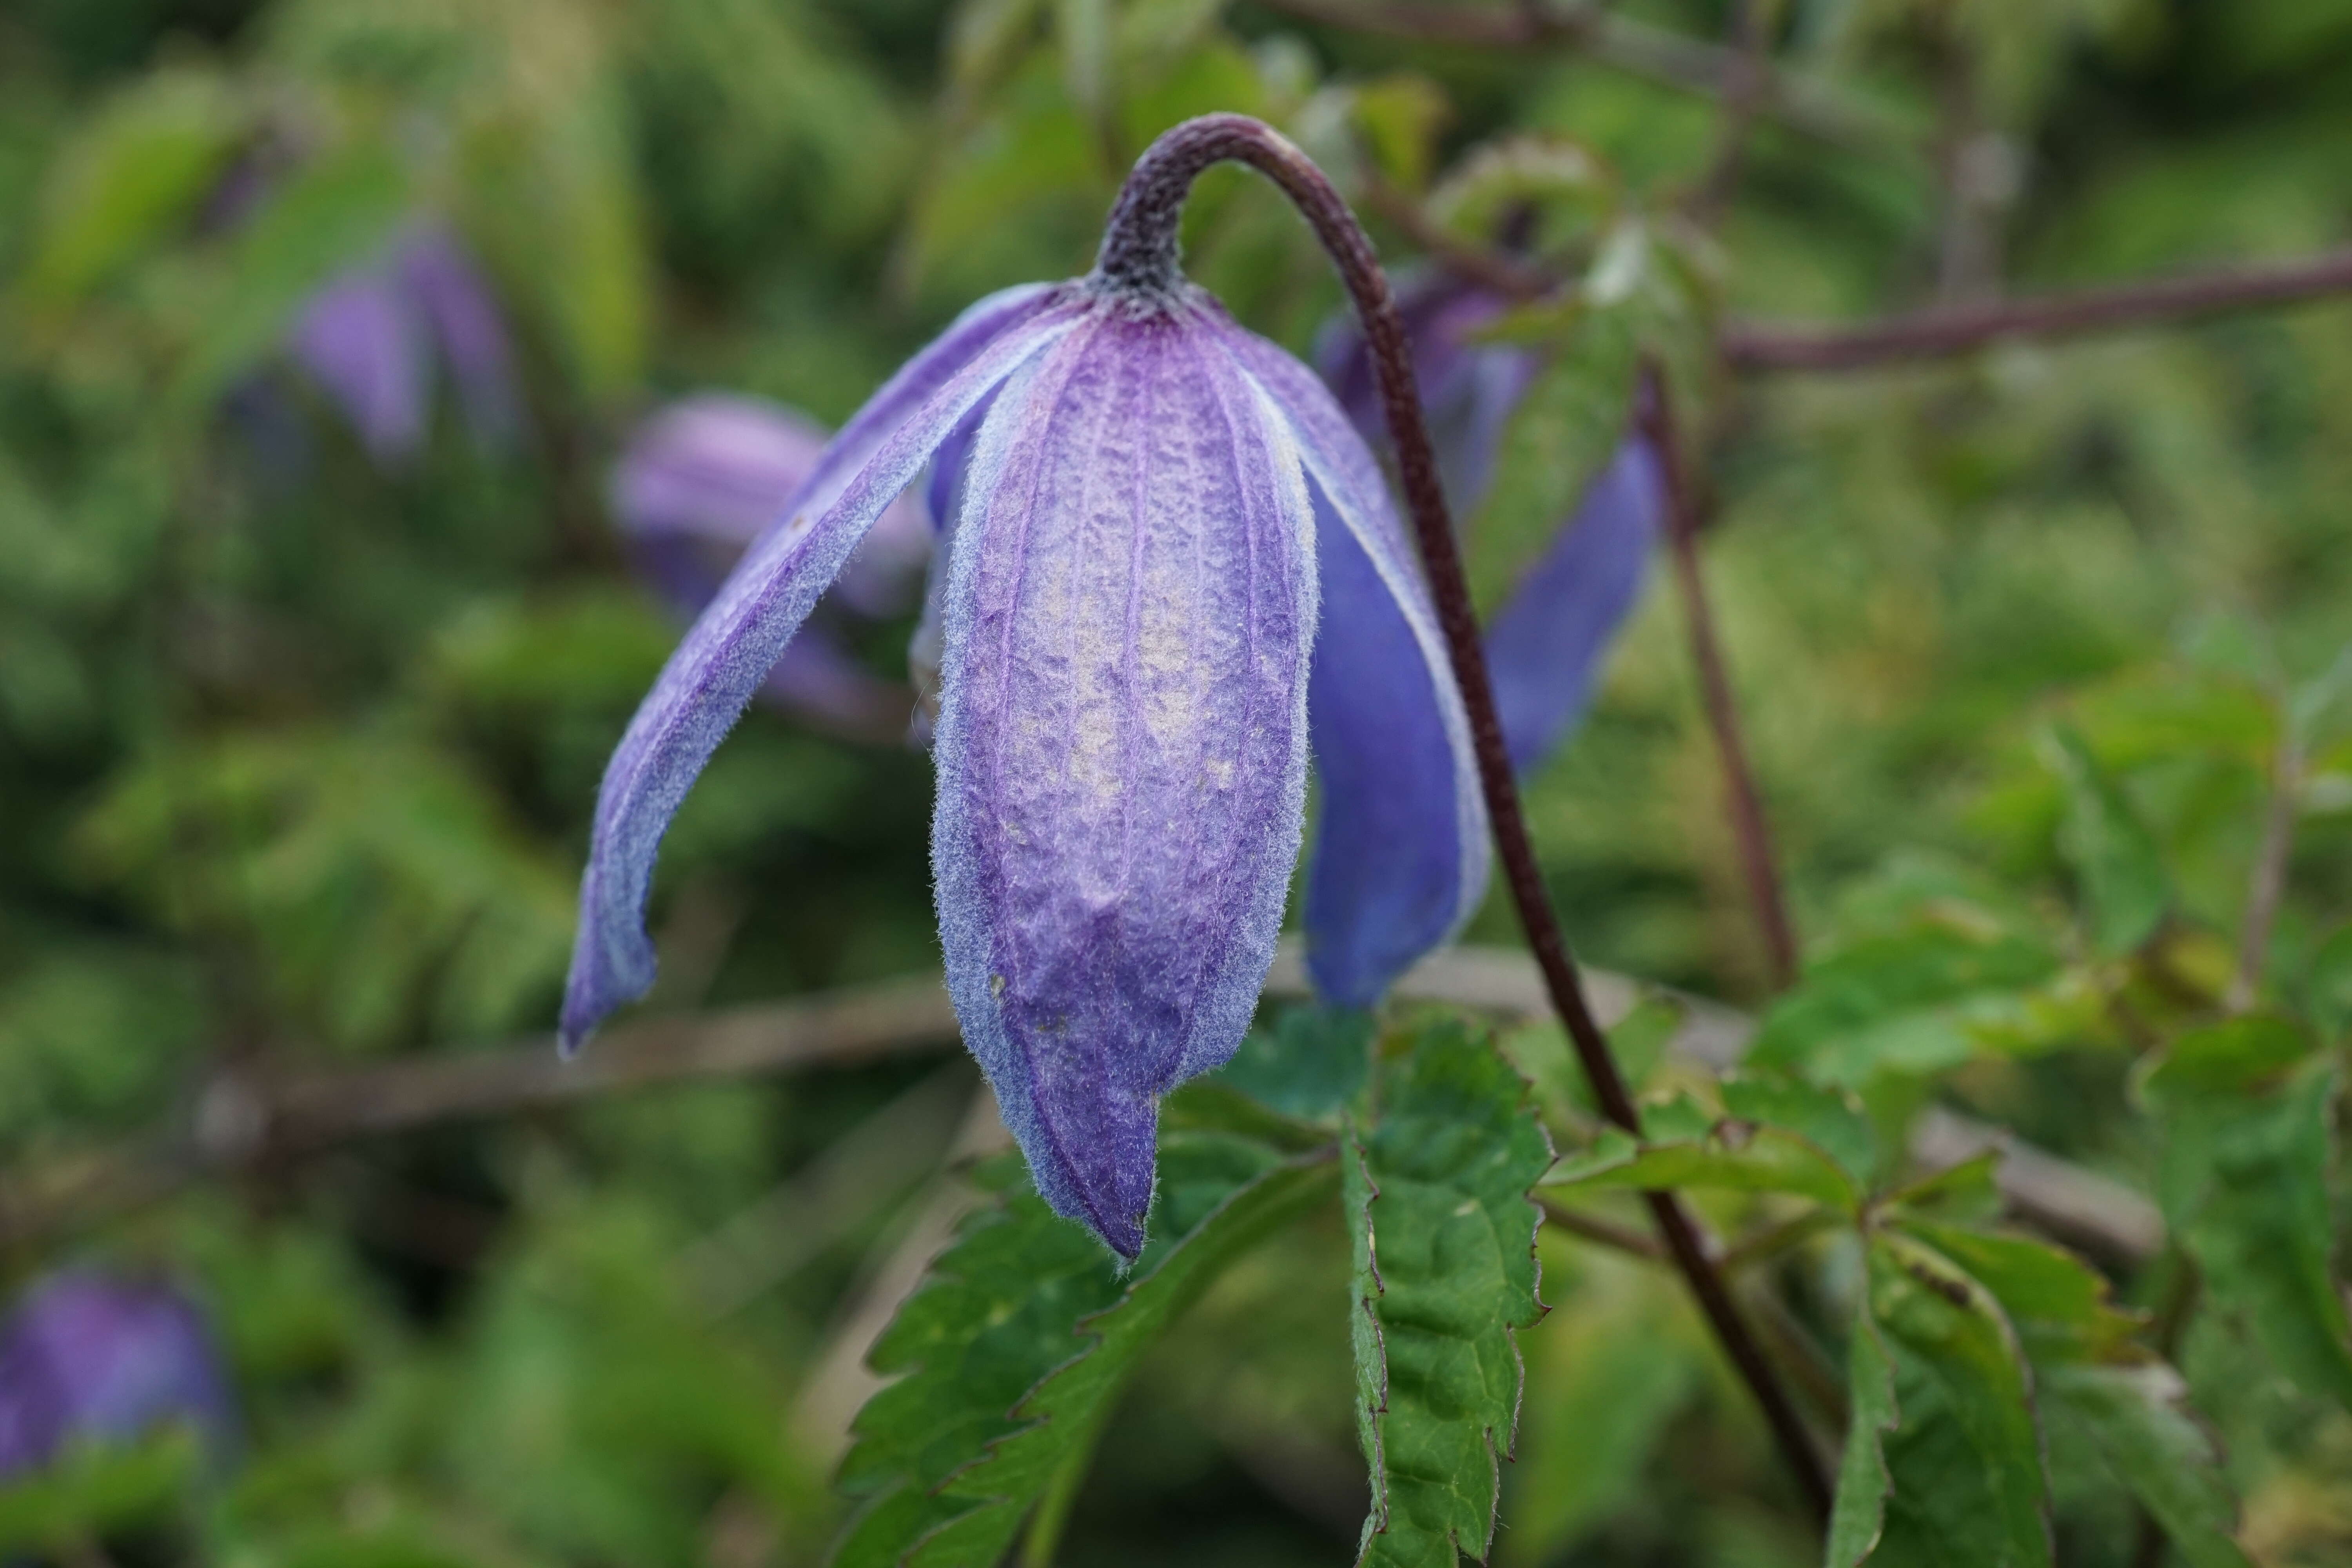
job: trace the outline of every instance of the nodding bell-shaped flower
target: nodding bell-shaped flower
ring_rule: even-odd
[[[1484,641],[1496,706],[1511,763],[1523,774],[1538,765],[1573,731],[1587,709],[1606,655],[1638,602],[1663,525],[1665,482],[1651,441],[1637,431],[1627,436],[1571,514],[1488,620]],[[1486,495],[1507,426],[1539,368],[1533,352],[1513,344],[1478,342],[1475,334],[1509,309],[1510,300],[1487,288],[1441,275],[1407,289],[1398,299],[1443,478],[1458,517],[1470,517]],[[1376,444],[1381,439],[1380,409],[1365,342],[1350,322],[1339,321],[1325,332],[1318,351],[1318,366],[1360,432]]]
[[[945,572],[935,573],[940,676],[933,858],[948,982],[961,1022],[1045,1198],[1130,1260],[1141,1251],[1153,1189],[1158,1097],[1229,1058],[1245,1032],[1271,960],[1302,832],[1310,731],[1326,786],[1310,963],[1330,994],[1360,1003],[1458,924],[1484,890],[1486,830],[1466,722],[1432,610],[1374,460],[1321,382],[1287,353],[1242,329],[1176,269],[1174,214],[1221,120],[1177,128],[1143,156],[1087,278],[1006,290],[974,305],[895,375],[835,437],[781,524],[761,534],[673,658],[613,757],[599,800],[561,1033],[575,1047],[607,1011],[647,989],[656,967],[642,918],[658,838],[692,780],[879,515],[929,465],[944,506]],[[1332,844],[1381,849],[1332,866]]]
[[[422,447],[428,428],[436,358],[446,365],[476,440],[488,446],[512,435],[520,418],[520,403],[510,343],[491,288],[454,235],[436,225],[422,225],[408,231],[376,262],[358,267],[330,281],[304,303],[286,342],[289,355],[341,410],[372,458],[383,467],[405,462]]]
[[[28,1290],[0,1331],[0,1483],[41,1468],[74,1441],[128,1441],[167,1421],[186,1421],[216,1462],[235,1443],[236,1421],[228,1385],[208,1325],[194,1304],[168,1285],[76,1271],[52,1275]]]
[[[640,426],[614,467],[610,489],[612,510],[638,568],[678,616],[690,621],[710,603],[737,561],[768,526],[778,523],[825,451],[824,428],[794,410],[757,398],[709,393],[679,400]],[[910,704],[906,688],[871,674],[854,658],[837,634],[845,616],[878,619],[904,611],[932,552],[934,531],[910,494],[887,508],[802,629],[793,637],[761,689],[763,700],[855,739],[895,739],[906,733]]]

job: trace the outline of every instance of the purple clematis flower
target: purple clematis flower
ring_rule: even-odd
[[[813,420],[781,405],[749,397],[706,394],[682,400],[646,421],[616,464],[610,490],[614,512],[641,568],[678,614],[691,619],[709,604],[735,563],[765,528],[779,521],[824,453],[827,436]],[[843,569],[809,623],[790,641],[761,689],[775,704],[855,736],[876,737],[903,732],[910,706],[904,688],[869,674],[845,649],[836,633],[840,611],[877,619],[903,610],[932,552],[932,527],[911,497],[902,497],[887,508]]]
[[[199,1310],[182,1294],[162,1283],[134,1282],[82,1271],[54,1275],[27,1292],[0,1333],[0,1481],[39,1468],[72,1440],[127,1441],[166,1421],[186,1420],[216,1459],[234,1441],[236,1424],[231,1396],[209,1329]]]
[[[1521,773],[1532,770],[1572,731],[1587,709],[1605,656],[1639,600],[1664,516],[1664,476],[1649,441],[1636,433],[1626,437],[1574,512],[1487,622],[1486,649],[1497,708],[1512,763]],[[1485,498],[1507,425],[1539,368],[1532,352],[1514,345],[1479,342],[1471,335],[1508,309],[1507,299],[1475,284],[1439,276],[1411,288],[1400,299],[1443,480],[1458,517],[1472,514]],[[1378,442],[1381,421],[1370,359],[1352,322],[1339,321],[1325,333],[1318,355],[1324,374],[1359,429]]]
[[[297,363],[341,409],[372,458],[385,467],[404,462],[420,449],[427,431],[436,355],[447,365],[476,439],[487,445],[511,437],[519,422],[519,399],[510,344],[488,285],[453,234],[430,224],[412,229],[379,261],[352,269],[328,283],[306,302],[289,331],[287,348]]]
[[[1244,1033],[1271,959],[1302,831],[1310,731],[1326,786],[1317,879],[1339,849],[1378,848],[1337,869],[1348,900],[1325,905],[1309,941],[1313,972],[1330,994],[1359,1004],[1458,925],[1484,890],[1486,832],[1465,720],[1431,607],[1372,457],[1311,371],[1241,327],[1176,270],[1169,254],[1105,253],[1086,279],[1010,289],[976,304],[897,374],[835,437],[782,524],[761,536],[683,643],[615,752],[600,795],[561,1032],[571,1046],[654,977],[642,916],[658,838],[694,777],[877,518],[929,465],[945,515],[946,570],[935,575],[940,695],[933,857],[949,986],[963,1029],[1046,1200],[1130,1260],[1141,1251],[1152,1197],[1158,1097],[1229,1058]]]

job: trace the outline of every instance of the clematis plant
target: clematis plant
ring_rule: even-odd
[[[818,424],[794,410],[757,398],[709,393],[679,400],[644,422],[613,469],[611,508],[638,567],[678,615],[690,620],[710,604],[730,568],[766,527],[777,522],[823,457],[828,437]],[[905,688],[872,675],[853,658],[841,640],[841,622],[850,618],[877,619],[904,611],[931,554],[933,528],[911,493],[887,506],[808,621],[788,644],[761,689],[764,700],[845,734],[866,738],[900,735],[908,724],[909,700]]]
[[[234,1443],[236,1423],[233,1403],[210,1329],[195,1306],[170,1285],[80,1271],[56,1274],[29,1289],[0,1332],[0,1482],[40,1468],[72,1441],[126,1441],[168,1421],[186,1421],[215,1460]]]
[[[761,534],[682,643],[615,751],[599,796],[561,1033],[575,1048],[607,1012],[649,988],[656,965],[643,915],[659,837],[695,776],[887,507],[927,468],[948,515],[936,602],[940,674],[932,858],[949,985],[963,1032],[1047,1201],[1131,1260],[1145,1244],[1160,1095],[1231,1058],[1247,1027],[1272,957],[1303,829],[1309,752],[1322,777],[1322,816],[1305,900],[1310,973],[1331,1000],[1360,1006],[1462,922],[1484,892],[1487,832],[1473,739],[1439,624],[1372,455],[1316,374],[1280,348],[1244,330],[1178,268],[1176,216],[1193,176],[1246,138],[1280,178],[1297,153],[1256,122],[1215,115],[1175,129],[1144,154],[1114,210],[1094,269],[1080,279],[1007,289],[970,308],[837,433],[779,522]]]
[[[1535,768],[1573,732],[1588,707],[1605,657],[1639,600],[1663,527],[1665,487],[1655,449],[1637,422],[1567,519],[1488,619],[1484,640],[1496,703],[1512,764],[1523,773]],[[1507,298],[1476,282],[1440,275],[1406,289],[1398,301],[1445,488],[1460,516],[1471,516],[1489,489],[1506,429],[1538,373],[1538,357],[1523,346],[1479,340],[1478,333],[1510,308]],[[1360,430],[1377,446],[1381,440],[1381,413],[1365,340],[1351,322],[1334,322],[1318,346],[1318,366]]]

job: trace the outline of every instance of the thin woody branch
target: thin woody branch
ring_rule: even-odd
[[[2352,247],[2295,262],[2242,266],[2181,276],[1958,308],[1932,310],[1846,328],[1734,322],[1719,339],[1723,358],[1733,368],[1752,371],[1835,371],[1958,355],[2006,338],[2060,338],[2150,325],[2170,324],[2234,311],[2293,304],[2352,292]]]
[[[1773,988],[1785,989],[1796,980],[1799,951],[1769,826],[1741,727],[1697,552],[1697,508],[1675,425],[1671,393],[1655,363],[1644,367],[1640,413],[1664,479],[1666,533],[1676,587],[1683,605],[1705,712],[1724,777],[1726,805],[1742,875],[1763,941]]]
[[[188,1122],[40,1170],[15,1172],[0,1194],[0,1246],[21,1243],[159,1199],[213,1171],[235,1168],[280,1151],[298,1154],[453,1120],[484,1119],[658,1086],[845,1067],[950,1049],[958,1037],[941,981],[926,975],[783,1002],[617,1024],[600,1036],[597,1054],[565,1066],[555,1059],[550,1037],[535,1036],[464,1052],[353,1068],[308,1070],[279,1080],[251,1076],[220,1079],[202,1093]],[[2153,1205],[2131,1189],[2060,1160],[1990,1126],[1932,1110],[1915,1129],[1912,1157],[1924,1170],[1949,1167],[1992,1149],[2005,1154],[1995,1179],[2013,1212],[2051,1234],[2119,1265],[2142,1264],[2163,1247],[2164,1226]],[[1550,1012],[1540,973],[1523,952],[1465,946],[1432,954],[1401,979],[1393,993],[1400,1000],[1442,1003],[1514,1020],[1541,1019]],[[1693,998],[1671,1048],[1675,1056],[1719,1070],[1739,1059],[1754,1026],[1742,1014]],[[1586,987],[1601,1017],[1612,1021],[1631,1009],[1643,988],[1625,976],[1586,969]],[[1297,945],[1286,942],[1266,984],[1269,996],[1303,998],[1312,994]],[[274,1127],[271,1107],[293,1108],[299,1119]]]

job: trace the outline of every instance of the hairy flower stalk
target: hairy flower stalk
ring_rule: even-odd
[[[779,522],[761,534],[684,641],[614,754],[601,793],[562,1029],[570,1047],[654,977],[642,917],[657,842],[686,789],[885,508],[929,466],[945,545],[925,632],[940,669],[933,859],[949,984],[962,1027],[1046,1200],[1132,1259],[1146,1240],[1160,1095],[1230,1058],[1246,1029],[1270,962],[1302,833],[1309,749],[1322,772],[1324,805],[1307,903],[1311,972],[1334,1001],[1369,1005],[1401,970],[1454,930],[1483,894],[1487,839],[1468,719],[1448,668],[1445,643],[1373,458],[1318,379],[1285,352],[1243,330],[1177,270],[1175,215],[1197,170],[1153,153],[1137,168],[1088,277],[1005,291],[976,305],[891,380],[834,438]]]

